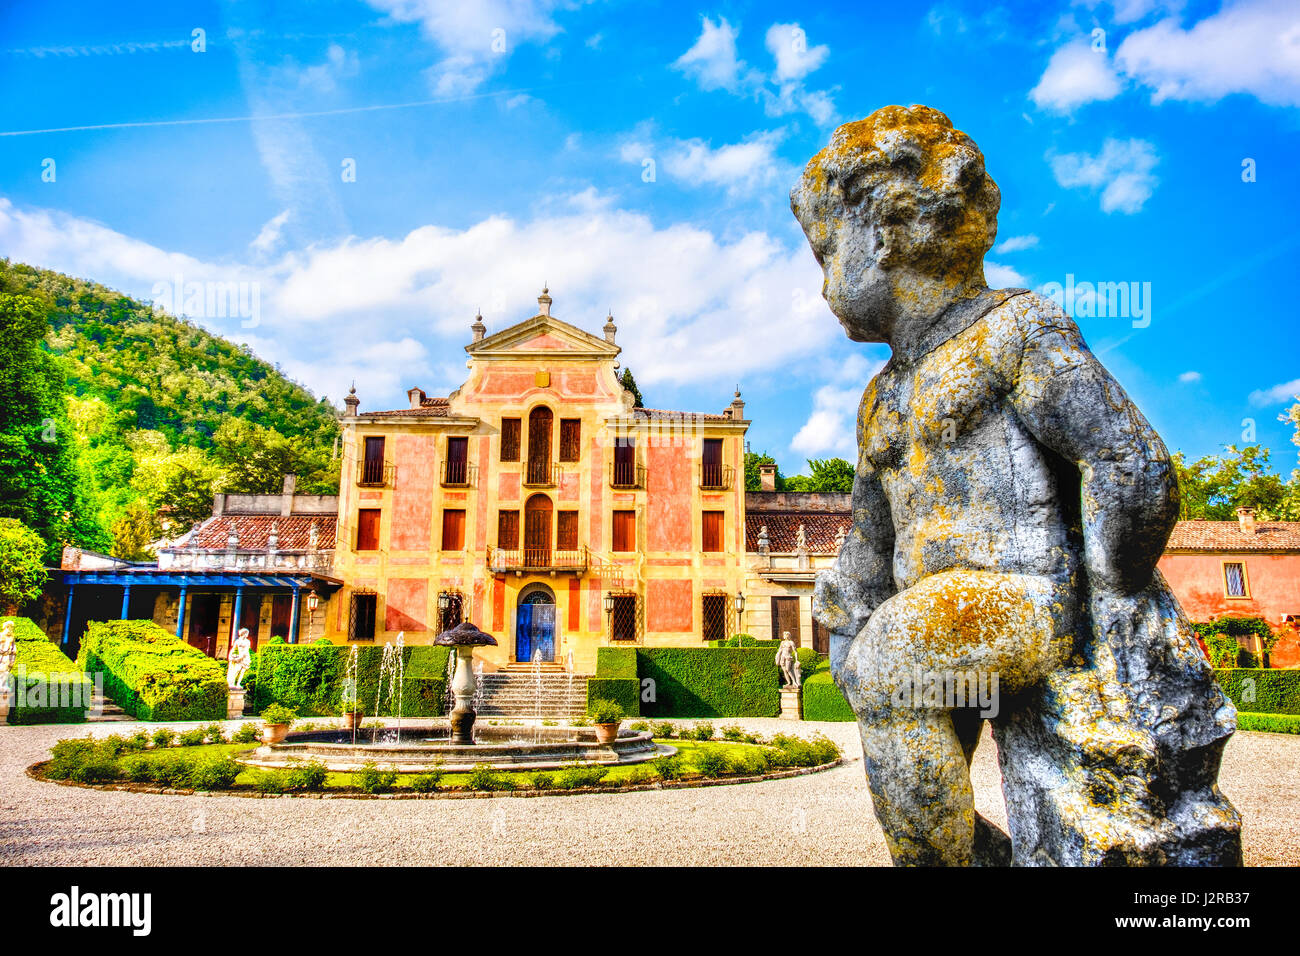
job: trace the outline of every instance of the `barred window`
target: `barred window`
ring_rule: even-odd
[[[610,614],[610,641],[620,641],[629,642],[637,640],[637,597],[633,594],[618,594],[613,596],[612,610]]]
[[[500,461],[519,461],[520,452],[521,418],[503,418],[501,432],[501,444]]]
[[[464,595],[458,591],[448,591],[444,593],[448,599],[448,608],[444,611],[441,607],[441,601],[439,601],[439,632],[446,631],[461,623],[463,618]]]
[[[702,596],[701,614],[702,630],[702,640],[707,641],[725,640],[728,636],[728,611],[730,603],[729,597],[724,593],[707,593]]]
[[[359,591],[353,593],[350,605],[349,622],[349,640],[357,641],[374,640],[377,615],[377,593],[370,591]]]
[[[1224,562],[1225,595],[1229,597],[1244,597],[1248,596],[1244,564],[1239,562]]]

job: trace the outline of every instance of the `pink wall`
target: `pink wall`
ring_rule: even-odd
[[[391,631],[424,632],[427,628],[425,618],[427,605],[428,583],[425,578],[413,579],[389,578],[387,584],[384,630]]]
[[[389,550],[428,550],[430,546],[433,501],[436,479],[435,436],[397,434],[390,439],[390,454],[402,479],[394,488]]]
[[[689,551],[692,547],[692,476],[691,459],[687,457],[687,450],[676,443],[652,443],[646,450],[647,476],[647,545],[649,551]]]
[[[693,628],[693,582],[689,580],[666,580],[652,579],[647,582],[647,614],[646,629],[651,632],[691,632]]]

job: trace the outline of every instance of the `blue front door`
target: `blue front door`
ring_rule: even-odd
[[[534,653],[540,652],[541,660],[550,662],[555,660],[555,605],[544,603],[523,603],[518,606],[516,636],[516,661],[527,662],[532,660]]]

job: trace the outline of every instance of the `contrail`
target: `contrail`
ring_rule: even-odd
[[[0,137],[6,137],[84,131],[228,123],[308,118],[422,107],[502,96],[537,92],[573,84],[578,81],[547,86],[502,90],[458,96],[390,104],[381,104],[314,111],[240,116],[126,122],[25,130],[0,131]]]

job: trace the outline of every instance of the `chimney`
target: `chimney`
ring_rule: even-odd
[[[745,404],[741,397],[741,393],[738,384],[733,399],[728,410],[730,419],[738,421],[744,419],[744,408]]]
[[[224,514],[226,499],[225,493],[214,494],[212,516],[220,516]]]
[[[425,392],[417,386],[407,390],[409,407],[411,409],[419,409],[426,397]]]
[[[615,339],[617,328],[612,317],[612,310],[610,310],[607,316],[607,320],[603,328],[605,341],[611,344],[615,344]]]
[[[480,309],[476,315],[475,322],[470,326],[473,333],[473,343],[477,343],[482,341],[485,335],[486,329]]]
[[[292,474],[288,474],[284,476],[280,502],[280,512],[281,516],[288,516],[292,514],[294,498],[296,493],[296,475]]]
[[[777,467],[774,463],[762,463],[759,465],[760,487],[760,491],[775,491],[775,483]]]
[[[1253,508],[1244,507],[1236,509],[1239,522],[1239,529],[1244,534],[1252,535],[1256,534],[1255,511]]]
[[[550,316],[550,308],[553,301],[549,294],[548,287],[544,285],[542,293],[538,298],[539,311],[538,315],[546,316]]]

